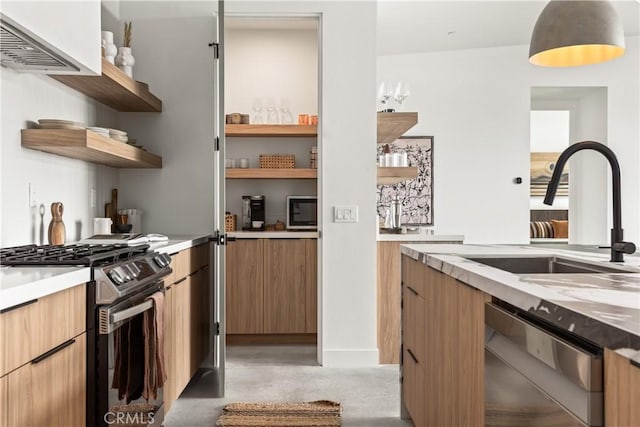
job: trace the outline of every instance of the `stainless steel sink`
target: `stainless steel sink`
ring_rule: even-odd
[[[570,273],[631,273],[638,272],[638,270],[590,263],[557,256],[541,256],[539,257],[466,257],[466,259],[516,274],[547,274]]]

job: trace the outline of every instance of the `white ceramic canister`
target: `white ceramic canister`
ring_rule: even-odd
[[[111,228],[112,222],[111,218],[93,218],[93,234],[98,235],[111,234]]]
[[[115,57],[117,53],[117,48],[113,41],[113,33],[109,31],[101,31],[101,45],[104,50],[104,56],[106,61],[114,64]]]

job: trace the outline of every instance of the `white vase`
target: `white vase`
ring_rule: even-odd
[[[135,63],[135,59],[132,54],[130,47],[120,47],[118,50],[118,54],[115,58],[115,63],[125,74],[131,78],[133,78],[132,68]]]
[[[109,31],[101,31],[101,45],[103,49],[104,53],[105,60],[113,64],[114,64],[114,60],[117,53],[117,48],[113,41],[113,33]]]

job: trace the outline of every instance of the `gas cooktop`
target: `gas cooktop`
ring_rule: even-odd
[[[112,264],[122,260],[130,259],[147,251],[149,245],[138,245],[134,246],[120,245],[112,245],[72,244],[70,245],[25,245],[0,249],[0,265],[15,266],[83,266],[92,267],[107,264]]]

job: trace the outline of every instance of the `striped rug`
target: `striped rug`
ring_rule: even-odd
[[[341,426],[341,404],[333,401],[322,400],[321,401],[294,403],[235,403],[227,404],[223,409],[223,413],[216,423],[216,427],[255,427],[259,426],[266,427],[332,427]]]

